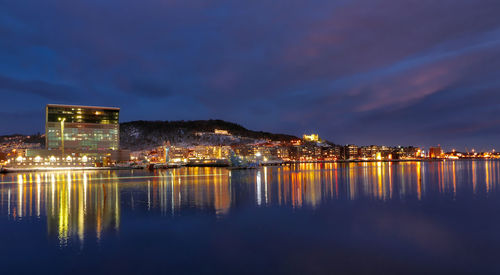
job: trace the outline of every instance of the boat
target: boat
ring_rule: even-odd
[[[145,169],[147,168],[147,164],[141,163],[139,164],[132,164],[131,167],[133,169]]]
[[[177,168],[183,166],[179,163],[155,163],[157,164],[152,164],[152,169],[162,169]]]
[[[257,169],[257,167],[251,166],[228,166],[230,167],[225,167],[229,170],[242,170]]]
[[[238,170],[255,169],[259,167],[259,163],[246,160],[241,157],[236,155],[232,149],[228,158],[228,160],[230,165],[226,169],[233,170]]]
[[[264,161],[260,163],[260,165],[265,166],[279,166],[285,164],[285,162],[281,159],[273,159],[269,160],[264,160]]]

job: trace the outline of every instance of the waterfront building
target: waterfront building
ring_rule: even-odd
[[[109,150],[105,151],[85,150],[67,150],[63,151],[59,149],[54,150],[40,149],[18,149],[7,161],[7,165],[10,166],[23,168],[38,167],[98,167],[109,166],[116,163],[128,161],[130,158],[130,152],[127,150]]]
[[[199,145],[193,147],[189,149],[189,152],[188,157],[194,159],[222,159],[226,158],[229,154],[230,148],[229,146],[219,146],[203,145]]]
[[[189,157],[189,152],[188,148],[176,146],[172,146],[170,147],[169,156],[170,160],[174,161],[175,162],[180,162]]]
[[[410,159],[420,157],[421,150],[417,147],[411,146],[407,146],[409,147],[398,147],[398,153],[399,157],[398,158],[406,159]]]
[[[25,168],[40,167],[93,167],[110,166],[116,163],[130,161],[130,152],[126,150],[119,150],[119,108],[48,104],[46,108],[46,131],[45,138],[46,142],[45,149],[25,148],[17,150],[11,154],[7,162],[8,166]]]
[[[340,147],[338,146],[322,146],[321,149],[321,159],[329,161],[336,160],[340,157]]]
[[[321,147],[315,145],[315,144],[311,143],[307,143],[298,147],[298,160],[303,161],[312,161],[321,159],[322,154],[322,150]]]
[[[432,158],[442,158],[443,156],[443,152],[440,146],[436,146],[438,147],[430,147],[429,150],[429,157]]]
[[[280,146],[276,148],[276,154],[277,158],[287,161],[291,160],[290,159],[290,153],[288,147],[282,146]]]
[[[380,147],[375,145],[370,145],[372,146],[363,146],[359,148],[359,154],[361,158],[368,159],[376,159],[376,157],[377,153],[381,153],[381,149]]]
[[[300,159],[300,155],[299,151],[300,145],[292,145],[285,147],[286,153],[282,153],[288,155],[288,160],[291,161],[297,161]]]
[[[254,150],[252,145],[235,145],[237,146],[233,146],[232,149],[236,155],[244,157],[254,156],[255,154]]]
[[[253,147],[253,155],[255,156],[259,155],[264,159],[271,159],[277,156],[277,151],[276,147],[272,146],[264,145],[257,145]]]
[[[349,145],[344,146],[344,151],[343,153],[344,159],[357,159],[359,156],[359,148],[357,145],[351,144]]]
[[[86,150],[118,150],[119,146],[119,108],[69,105],[62,105],[50,104],[46,106],[46,150],[59,149],[63,150],[67,149]]]

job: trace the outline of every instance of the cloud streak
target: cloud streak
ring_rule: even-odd
[[[313,129],[326,138],[339,143],[382,144],[463,144],[473,137],[475,142],[490,146],[500,135],[488,127],[464,127],[463,140],[456,134],[461,121],[471,125],[484,125],[481,115],[498,116],[500,94],[493,92],[500,88],[497,79],[500,66],[500,23],[497,19],[500,12],[500,3],[495,0],[468,1],[464,0],[357,0],[343,1],[317,0],[314,4],[298,0],[280,1],[158,1],[68,1],[49,0],[42,2],[0,1],[0,32],[5,39],[0,40],[0,73],[3,92],[36,95],[37,99],[26,99],[27,108],[36,109],[53,100],[100,105],[121,105],[123,120],[142,119],[193,119],[218,118],[235,121],[254,129],[299,134]],[[1,107],[12,113],[17,111],[5,102]],[[69,99],[63,91],[72,91]],[[4,123],[4,133],[10,126]]]
[[[24,95],[33,96],[38,96],[49,100],[53,100],[57,101],[75,99],[79,98],[79,93],[75,98],[75,89],[72,87],[67,85],[51,83],[45,81],[37,80],[21,80],[8,77],[0,75],[0,90],[4,93],[12,92],[22,97]]]

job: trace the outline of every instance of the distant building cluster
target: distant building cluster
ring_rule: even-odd
[[[0,140],[0,153],[2,154],[6,154],[10,153],[15,150],[27,148],[39,148],[41,147],[41,143],[31,142],[27,142],[31,137],[32,136],[15,135],[14,136],[10,136],[4,137]]]
[[[247,160],[258,161],[262,164],[275,164],[289,162],[348,161],[388,160],[395,159],[416,159],[422,157],[420,149],[412,146],[406,147],[392,147],[372,145],[366,146],[346,145],[344,146],[332,144],[321,140],[317,134],[304,135],[302,139],[287,141],[268,141],[252,144],[246,144],[226,146],[208,145],[200,145],[188,147],[168,146],[168,153],[165,145],[151,150],[132,152],[132,159],[137,162],[144,161],[148,162],[159,163],[168,161],[188,165],[196,165],[220,163],[228,158],[232,153]],[[224,135],[231,135],[227,130]]]
[[[377,145],[361,146],[352,144],[344,145],[337,145],[322,141],[317,134],[304,135],[302,139],[287,141],[270,141],[252,144],[234,145],[228,146],[206,145],[189,146],[185,147],[179,146],[168,146],[168,153],[165,145],[151,150],[132,152],[132,160],[136,161],[143,161],[157,163],[169,161],[186,165],[204,165],[223,164],[232,153],[247,160],[258,161],[262,164],[275,164],[289,162],[319,162],[342,161],[378,161],[401,160],[442,159],[475,158],[500,158],[500,154],[492,152],[480,153],[459,153],[455,151],[446,153],[438,146],[429,148],[427,152],[423,149],[412,146],[381,146]],[[228,131],[225,135],[231,135]]]
[[[119,108],[48,104],[46,108],[46,134],[37,138],[45,137],[45,149],[40,148],[40,143],[26,141],[32,137],[20,136],[3,137],[0,141],[0,163],[6,166],[23,168],[38,167],[104,167],[121,165],[125,166],[159,164],[192,165],[196,166],[209,165],[227,166],[235,158],[243,162],[265,165],[279,164],[289,162],[371,161],[434,159],[490,158],[500,158],[500,154],[494,152],[468,152],[464,153],[455,151],[445,153],[440,146],[431,147],[427,150],[412,146],[381,146],[377,145],[361,146],[352,144],[338,145],[322,140],[317,133],[304,134],[301,139],[281,141],[262,140],[252,143],[236,143],[229,145],[171,146],[169,142],[151,150],[136,151],[120,150]],[[218,137],[214,140],[242,141],[243,137],[233,135],[228,129],[214,129],[213,131],[197,132],[196,136],[209,137]]]

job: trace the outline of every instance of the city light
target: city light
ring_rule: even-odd
[[[77,167],[89,169],[102,168],[169,168],[184,166],[232,166],[236,163],[248,167],[252,166],[283,165],[287,163],[385,161],[392,162],[433,159],[438,160],[479,159],[499,159],[500,155],[494,149],[488,152],[478,152],[474,149],[470,152],[458,152],[454,147],[450,152],[446,152],[438,145],[427,149],[410,146],[358,145],[353,144],[339,145],[323,141],[315,134],[303,135],[303,139],[295,139],[276,141],[264,140],[248,144],[214,145],[173,145],[164,140],[162,145],[145,150],[132,152],[119,149],[119,108],[63,105],[48,104],[46,108],[46,149],[33,148],[19,141],[21,137],[11,137],[12,145],[7,145],[7,159],[0,160],[4,169],[69,169]],[[195,133],[197,137],[210,138],[217,135],[217,139],[239,140],[244,139],[224,129]],[[100,120],[95,120],[96,115],[102,116]]]

